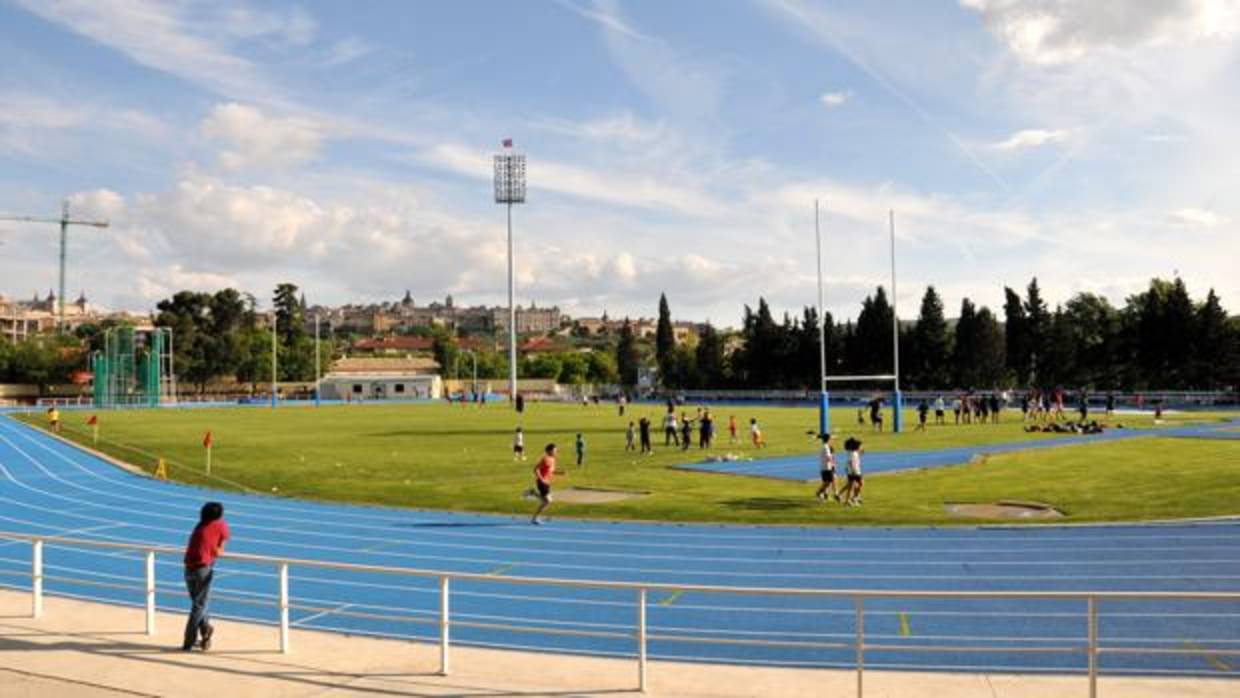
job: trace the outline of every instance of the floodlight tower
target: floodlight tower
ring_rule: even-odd
[[[66,291],[65,278],[67,238],[67,230],[69,225],[82,225],[105,229],[110,223],[106,220],[85,220],[71,219],[69,212],[69,202],[66,198],[62,205],[62,215],[59,219],[29,216],[0,216],[0,220],[5,220],[22,222],[55,223],[60,225],[59,250],[59,282],[58,331],[63,332],[65,328]]]
[[[525,155],[512,152],[512,139],[504,139],[502,143],[503,151],[494,156],[494,194],[496,203],[506,204],[507,210],[508,293],[509,325],[509,404],[515,404],[517,384],[516,323],[514,300],[514,269],[512,223],[512,205],[525,202],[526,184],[526,172]]]

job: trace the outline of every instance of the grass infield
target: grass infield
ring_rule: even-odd
[[[670,466],[703,459],[708,452],[661,447],[662,405],[631,405],[622,419],[614,405],[529,404],[523,418],[528,461],[513,462],[511,444],[518,416],[505,406],[465,407],[440,404],[264,408],[170,409],[99,412],[99,450],[151,472],[158,457],[166,458],[171,479],[188,483],[311,499],[462,511],[527,514],[533,506],[519,497],[530,484],[532,468],[547,441],[560,445],[560,469],[556,488],[581,487],[646,492],[645,496],[610,503],[555,503],[548,515],[621,519],[769,524],[971,524],[945,514],[946,502],[1036,501],[1051,504],[1066,514],[1061,523],[1240,515],[1240,441],[1152,438],[1059,447],[991,456],[968,465],[868,476],[862,507],[849,509],[813,499],[816,484],[684,471]],[[712,406],[718,430],[713,454],[733,453],[753,458],[813,453],[814,408]],[[832,410],[837,448],[853,433],[865,440],[867,452],[914,450],[1053,438],[1021,431],[1019,412],[1007,410],[1003,424],[931,427],[927,433],[875,434],[857,424],[854,408]],[[646,458],[624,450],[624,428],[642,415],[654,421],[655,454]],[[89,413],[68,412],[62,436],[90,446]],[[758,452],[747,444],[749,417],[758,417],[769,447]],[[1197,423],[1223,418],[1221,413],[1168,414],[1167,423]],[[204,432],[213,434],[213,478],[204,477]],[[573,442],[577,431],[587,440],[585,467],[576,466]],[[1116,420],[1131,428],[1152,427],[1150,416],[1119,415]],[[736,415],[740,445],[728,444],[727,419]],[[17,417],[40,428],[46,426],[42,413]],[[916,422],[911,410],[906,425]]]

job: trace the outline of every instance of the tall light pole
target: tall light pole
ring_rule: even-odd
[[[271,407],[274,409],[277,405],[277,388],[278,384],[277,361],[277,351],[278,347],[277,340],[277,317],[278,319],[277,311],[273,310],[271,316],[271,325],[272,331],[271,336],[272,342],[271,353],[272,357],[271,364],[271,376],[272,384]]]
[[[59,282],[58,331],[63,333],[65,329],[66,288],[65,279],[67,237],[68,225],[84,225],[99,228],[105,228],[109,226],[108,220],[87,220],[71,219],[69,213],[69,202],[66,198],[62,205],[62,215],[59,219],[28,216],[0,216],[0,220],[4,220],[24,222],[55,223],[60,225],[59,248]]]
[[[893,364],[894,372],[893,411],[893,429],[895,433],[903,432],[902,395],[900,388],[899,341],[899,323],[897,305],[897,284],[895,246],[895,234],[894,211],[889,209],[890,246],[891,258],[891,276],[892,294],[891,303],[893,318]]]
[[[816,246],[818,306],[818,313],[820,352],[820,396],[819,435],[830,434],[829,401],[826,377],[826,339],[822,266],[822,251],[821,234],[819,224],[819,202],[816,198],[814,203]]]
[[[509,319],[509,395],[510,405],[515,403],[517,387],[516,318],[514,300],[514,265],[512,223],[512,204],[525,203],[526,181],[525,176],[526,168],[524,155],[512,153],[512,139],[506,139],[502,142],[503,152],[494,156],[494,194],[496,203],[506,204],[507,210],[508,293]]]
[[[315,404],[316,408],[321,405],[321,401],[320,352],[320,313],[316,311],[315,316]]]

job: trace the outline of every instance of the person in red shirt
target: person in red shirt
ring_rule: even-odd
[[[185,579],[191,602],[191,611],[186,625],[182,650],[189,651],[199,644],[204,651],[210,649],[214,628],[209,622],[208,611],[209,594],[215,560],[223,551],[224,546],[229,537],[229,528],[223,518],[223,505],[218,502],[206,502],[200,512],[200,520],[190,536],[184,556]]]
[[[535,466],[534,470],[536,495],[540,502],[539,506],[530,522],[535,525],[540,525],[545,522],[541,515],[552,504],[551,483],[555,473],[558,450],[554,443],[548,443],[544,450],[544,455]]]

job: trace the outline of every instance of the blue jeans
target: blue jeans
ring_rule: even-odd
[[[185,569],[185,580],[191,603],[191,610],[185,629],[183,647],[193,647],[197,642],[199,634],[209,626],[208,609],[210,587],[213,577],[213,566],[208,565],[203,567]]]

